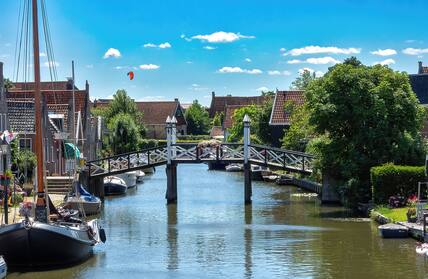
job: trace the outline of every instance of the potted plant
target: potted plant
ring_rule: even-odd
[[[410,223],[415,223],[417,220],[416,212],[416,208],[412,207],[410,208],[408,208],[408,210],[406,214],[407,216],[407,221]]]

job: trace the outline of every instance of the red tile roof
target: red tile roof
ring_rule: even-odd
[[[143,113],[143,123],[150,125],[165,125],[166,120],[168,116],[172,116],[175,115],[177,119],[177,125],[185,125],[186,123],[183,113],[182,108],[179,109],[180,103],[175,101],[154,101],[152,102],[136,102],[137,107],[139,111]],[[176,113],[177,109],[181,112]]]
[[[273,105],[271,117],[270,121],[270,125],[290,125],[290,118],[291,114],[284,109],[285,104],[290,101],[299,106],[304,103],[304,91],[277,91]]]
[[[226,113],[226,106],[230,106],[228,105],[234,106],[236,105],[241,106],[245,106],[254,104],[255,105],[261,105],[270,97],[262,96],[252,96],[248,97],[232,96],[231,95],[225,96],[216,96],[213,92],[211,103],[211,105],[209,109],[209,115],[211,118],[214,117],[216,113],[220,113],[222,112]]]

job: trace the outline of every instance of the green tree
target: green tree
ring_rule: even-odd
[[[282,139],[282,145],[284,148],[298,151],[305,152],[307,144],[311,139],[315,137],[314,127],[309,123],[309,111],[306,105],[303,105],[292,109],[292,113],[290,119],[291,124],[289,128],[285,130],[284,136]]]
[[[224,114],[222,111],[221,113],[217,112],[216,113],[212,121],[212,126],[222,126],[222,125],[224,118]]]
[[[138,149],[138,145],[141,139],[140,132],[139,134],[138,126],[135,122],[131,114],[125,113],[119,113],[110,120],[108,124],[108,128],[110,132],[110,148],[113,154],[119,154],[129,152]]]
[[[275,97],[275,92],[273,91],[262,91],[261,94],[261,96],[271,97]]]
[[[4,87],[6,90],[7,91],[12,88],[13,88],[13,84],[11,80],[7,78],[5,78],[4,81]]]
[[[243,135],[243,118],[247,113],[251,120],[250,131],[252,135],[257,135],[258,127],[258,120],[260,113],[260,108],[255,105],[246,106],[241,108],[236,109],[232,117],[233,122],[233,126],[229,129],[229,133],[228,141],[233,142],[237,142],[242,141]]]
[[[269,144],[269,145],[273,143],[273,139],[271,127],[270,127],[269,123],[272,111],[273,102],[271,98],[270,98],[260,107],[258,116],[255,120],[256,129],[256,133],[257,137],[261,142],[265,144]]]
[[[210,124],[209,115],[205,108],[200,105],[197,100],[194,100],[191,106],[186,110],[185,115],[187,123],[187,129],[189,134],[196,135],[207,134],[209,129]]]
[[[317,79],[316,76],[315,72],[312,72],[312,74],[309,70],[305,69],[300,75],[300,76],[295,79],[295,81],[293,81],[291,86],[290,89],[293,90],[305,90],[312,81]]]
[[[370,190],[369,171],[371,167],[389,162],[400,164],[422,164],[425,152],[420,132],[425,114],[410,86],[407,73],[401,72],[395,72],[386,66],[375,65],[371,67],[362,65],[357,59],[351,58],[340,64],[331,67],[326,75],[311,82],[306,91],[306,100],[309,113],[309,124],[313,126],[314,132],[321,136],[312,140],[308,147],[318,158],[318,166],[324,173],[332,176],[341,183],[340,191],[352,206],[361,201],[368,201],[370,197]]]

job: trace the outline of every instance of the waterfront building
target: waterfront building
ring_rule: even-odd
[[[89,84],[86,82],[84,91],[75,87],[75,111],[76,113],[74,117],[75,129],[72,128],[73,102],[73,81],[70,79],[66,81],[44,82],[41,83],[41,91],[44,99],[43,114],[43,121],[46,123],[44,131],[44,139],[46,170],[48,175],[66,175],[68,167],[64,149],[68,146],[73,145],[75,135],[77,134],[77,146],[83,157],[90,159],[94,158],[94,154],[90,156],[90,141],[87,141],[87,136],[92,133],[91,120],[89,112]],[[34,97],[34,82],[17,82],[12,84],[12,87],[7,89],[2,100],[5,104],[2,112],[7,114],[4,121],[7,121],[6,127],[11,131],[18,134],[18,147],[21,149],[27,149],[34,152],[35,148],[34,144],[35,140]],[[63,144],[68,141],[67,145]],[[1,75],[0,79],[4,79]],[[74,130],[76,134],[72,134]]]
[[[291,124],[291,116],[292,110],[296,108],[296,106],[301,106],[304,102],[304,91],[277,91],[273,103],[271,117],[269,123],[271,129],[273,140],[273,145],[280,146],[280,140],[283,138],[284,134]]]
[[[139,111],[143,113],[143,123],[147,130],[146,135],[147,138],[158,139],[166,139],[166,125],[165,121],[168,116],[173,117],[174,115],[177,120],[177,135],[182,136],[187,135],[187,122],[185,118],[184,111],[177,97],[172,101],[160,101],[140,102],[136,102],[137,107]]]
[[[409,77],[412,88],[420,102],[423,106],[427,107],[428,105],[428,67],[423,65],[423,64],[420,60],[418,63],[418,73],[416,74],[410,74]],[[425,120],[422,132],[423,137],[428,138],[428,118]]]

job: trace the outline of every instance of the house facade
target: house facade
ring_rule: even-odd
[[[184,111],[177,98],[173,101],[162,101],[140,102],[136,102],[137,107],[139,111],[143,113],[143,120],[144,126],[148,129],[146,134],[147,138],[158,139],[166,139],[166,120],[168,116],[172,117],[174,115],[177,120],[177,136],[183,135],[181,136],[187,135],[187,122],[184,115]]]
[[[277,146],[281,145],[280,141],[283,137],[286,130],[290,127],[291,123],[291,115],[292,111],[291,108],[303,105],[304,101],[304,91],[277,91],[274,99],[271,116],[269,123],[271,129],[273,140],[273,144]]]
[[[82,156],[88,159],[95,159],[89,150],[94,150],[90,145],[90,141],[87,140],[87,136],[92,133],[89,110],[89,85],[86,81],[85,90],[79,90],[76,86],[74,89],[75,110],[74,121],[75,126],[73,130],[73,85],[71,80],[66,81],[50,82],[41,82],[41,89],[43,104],[42,109],[44,145],[45,164],[48,175],[66,175],[70,168],[65,157],[67,146],[74,145],[77,136],[77,146]],[[35,151],[34,87],[34,83],[29,83],[18,82],[5,92],[8,119],[8,123],[11,131],[18,133],[19,148]]]
[[[420,60],[418,63],[418,73],[416,74],[410,74],[409,77],[410,83],[414,92],[422,105],[426,107],[428,106],[428,67],[423,65],[423,64]],[[424,125],[422,130],[422,134],[424,138],[428,138],[428,119],[425,119]]]

